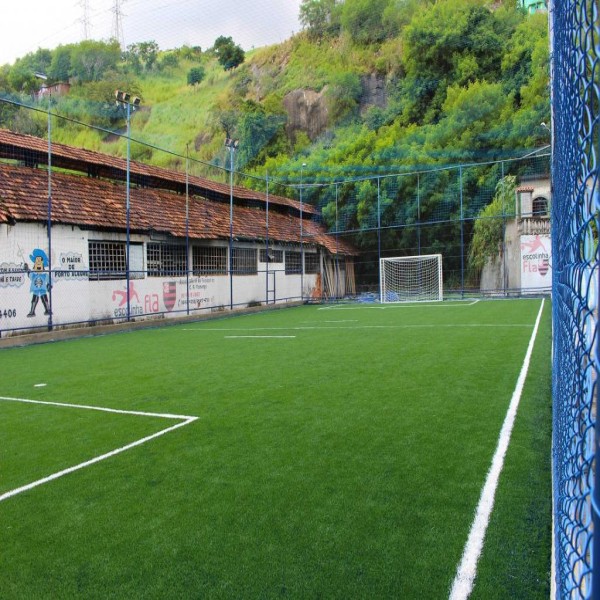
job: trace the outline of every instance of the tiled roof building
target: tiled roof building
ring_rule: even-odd
[[[325,295],[342,295],[353,288],[352,257],[358,253],[351,245],[326,233],[316,208],[293,199],[220,183],[203,178],[131,161],[128,173],[127,160],[60,144],[51,144],[51,171],[47,169],[49,155],[47,140],[0,129],[0,234],[0,290],[22,295],[29,284],[28,258],[40,251],[47,256],[48,278],[61,283],[52,290],[56,317],[53,325],[58,324],[59,287],[74,279],[87,286],[79,295],[88,297],[86,308],[72,306],[66,295],[62,322],[67,325],[75,312],[79,321],[106,319],[125,316],[106,305],[121,293],[114,286],[135,287],[147,295],[160,296],[160,285],[176,285],[175,277],[215,276],[204,285],[215,288],[205,294],[202,307],[230,305],[242,306],[259,301],[273,302]],[[190,298],[178,294],[178,305],[190,313]],[[175,309],[166,302],[153,312],[165,313]],[[77,264],[76,277],[63,270],[68,265]],[[33,326],[33,314],[31,320],[21,321],[15,329]],[[13,313],[24,315],[15,298]],[[126,318],[130,318],[130,295],[128,291]],[[147,315],[146,305],[132,314]],[[108,299],[103,303],[96,300],[103,295]],[[343,272],[341,288],[338,269]],[[124,268],[125,259],[132,263]],[[192,308],[200,308],[199,300]]]

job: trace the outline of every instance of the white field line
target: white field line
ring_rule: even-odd
[[[335,320],[325,320],[305,321],[301,322],[303,326],[304,325],[311,325],[327,323],[356,323],[360,321],[357,319],[337,319]]]
[[[177,415],[165,413],[155,413],[114,409],[101,407],[52,402],[0,396],[0,400],[34,404],[41,404],[71,408],[75,408],[121,414],[128,414],[136,416],[146,416],[180,420],[180,422],[167,428],[106,453],[81,463],[54,473],[48,476],[4,493],[0,495],[0,502],[41,485],[52,481],[73,472],[84,468],[141,445],[195,421],[199,418],[194,416]]]
[[[493,323],[487,324],[483,323],[451,324],[445,323],[443,324],[385,325],[332,326],[333,325],[321,326],[272,327],[242,328],[222,328],[210,327],[182,328],[181,331],[204,332],[226,332],[243,331],[247,332],[270,331],[302,331],[325,330],[351,330],[374,329],[426,329],[457,328],[511,328],[515,327],[524,328],[530,328],[532,323],[509,323],[505,324]]]
[[[381,310],[415,308],[427,308],[450,307],[467,307],[479,303],[480,299],[475,299],[471,301],[461,300],[443,302],[437,301],[407,302],[391,303],[372,305],[367,303],[358,305],[351,305],[342,304],[320,307],[316,310],[350,310],[377,309]]]
[[[499,479],[503,466],[518,408],[525,382],[544,306],[544,299],[541,304],[523,363],[499,437],[495,453],[480,497],[475,516],[455,577],[449,596],[450,600],[466,600],[472,591],[477,571],[477,567],[494,502]]]
[[[229,336],[223,336],[227,339],[285,339],[294,339],[298,336],[292,335],[231,335]]]

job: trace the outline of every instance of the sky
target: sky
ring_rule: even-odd
[[[119,7],[123,47],[135,42],[156,41],[162,50],[188,45],[209,48],[220,35],[231,36],[236,44],[246,50],[284,41],[301,29],[298,19],[300,0],[28,0],[17,0],[5,11],[0,24],[0,65],[13,63],[17,59],[40,48],[54,49],[61,44],[77,43],[85,39],[84,8],[87,4],[87,39],[107,40],[115,36],[115,7]]]

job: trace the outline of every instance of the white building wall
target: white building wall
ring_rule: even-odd
[[[96,280],[89,278],[89,241],[125,241],[125,234],[81,230],[76,226],[53,225],[52,230],[51,273],[47,269],[42,273],[46,279],[52,277],[52,325],[58,326],[76,323],[97,322],[115,322],[127,318],[128,280]],[[19,223],[13,226],[0,224],[0,334],[4,335],[6,330],[23,330],[47,325],[49,321],[40,296],[33,316],[28,316],[32,306],[31,278],[33,274],[34,251],[42,251],[48,257],[48,239],[46,226],[40,224]],[[129,300],[130,316],[135,319],[176,317],[200,310],[226,310],[231,307],[230,275],[150,277],[145,273],[139,278],[131,277],[129,285]],[[251,303],[264,303],[267,299],[266,270],[269,265],[270,275],[269,290],[275,289],[275,295],[269,293],[269,301],[286,301],[290,299],[301,299],[301,275],[285,275],[285,263],[269,264],[259,262],[257,275],[233,275],[233,307],[244,307]],[[310,297],[317,283],[317,274],[304,274],[304,298]],[[131,235],[131,243],[144,243],[152,241],[148,236]],[[147,269],[144,244],[143,269]],[[289,249],[299,252],[300,246]]]

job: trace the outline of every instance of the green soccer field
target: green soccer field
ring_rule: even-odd
[[[2,374],[0,409],[0,598],[446,598],[454,578],[542,302],[532,299],[389,306],[358,304],[301,307],[0,351]],[[547,598],[550,551],[550,303],[546,302],[475,582],[473,598]]]

